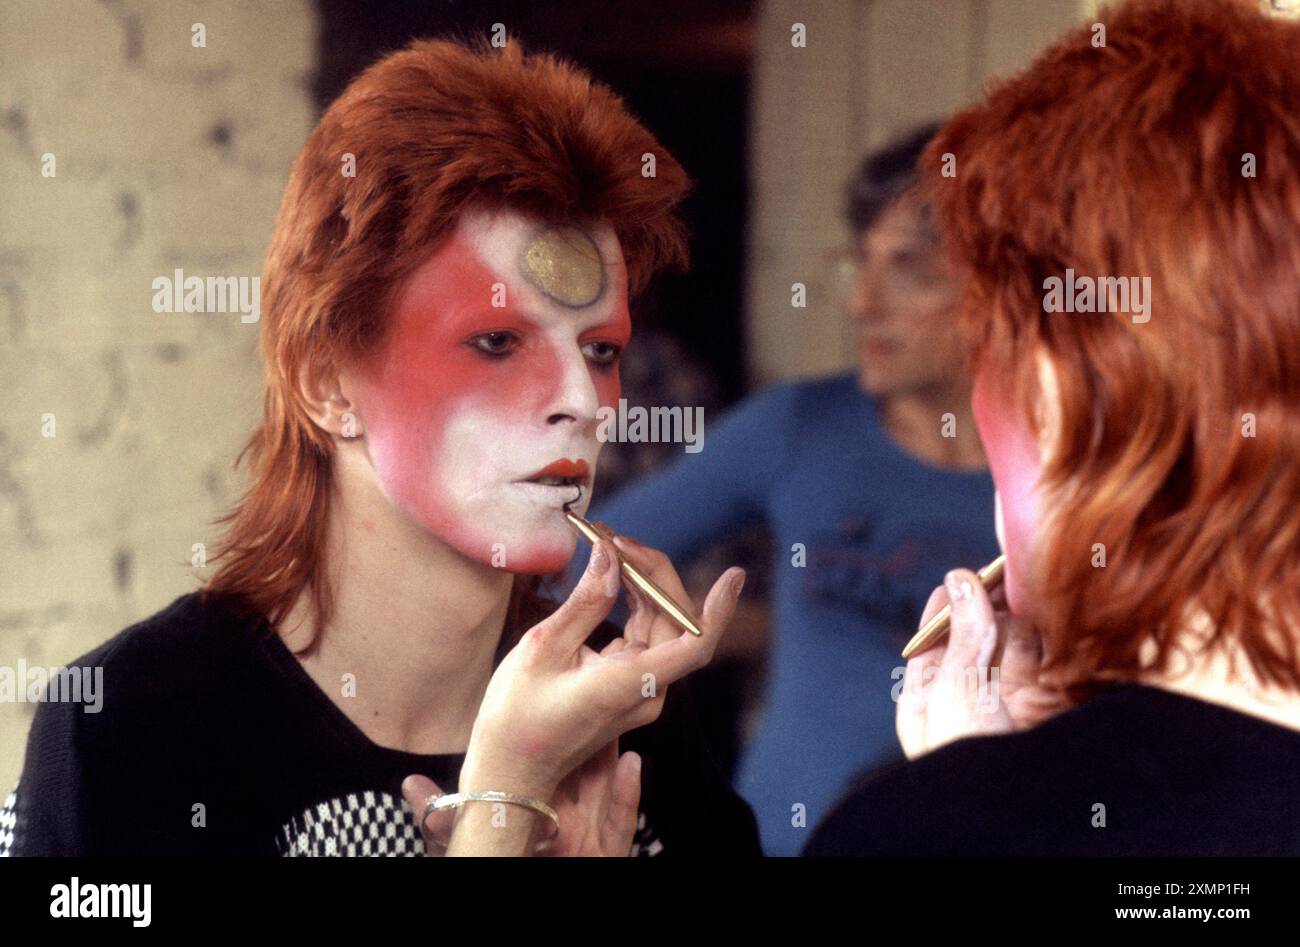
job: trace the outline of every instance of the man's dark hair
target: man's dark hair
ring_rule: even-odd
[[[918,127],[868,155],[862,162],[847,188],[846,217],[854,232],[860,234],[867,230],[890,204],[919,183],[918,161],[926,145],[943,125],[937,122]]]

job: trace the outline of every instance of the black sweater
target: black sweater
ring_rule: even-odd
[[[901,762],[863,777],[818,827],[804,851],[806,855],[1017,855],[1202,856],[1300,855],[1300,732],[1217,705],[1155,688],[1129,684],[1113,686],[1092,699],[1033,728],[1017,733],[962,739],[909,762]]]
[[[411,772],[429,776],[448,792],[456,787],[463,755],[418,755],[382,747],[370,740],[316,684],[265,621],[247,621],[216,600],[206,606],[194,592],[122,632],[71,665],[103,668],[102,708],[95,714],[79,703],[41,702],[30,731],[23,773],[0,818],[0,855],[419,855],[425,850],[413,814],[402,798],[399,784]],[[724,779],[694,722],[688,681],[672,685],[658,721],[624,735],[619,748],[639,751],[643,760],[641,815],[632,855],[761,854],[753,815]],[[618,630],[603,624],[590,643],[598,647]]]

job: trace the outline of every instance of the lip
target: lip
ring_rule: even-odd
[[[526,481],[518,481],[510,485],[520,488],[521,494],[530,502],[549,508],[563,509],[572,504],[575,511],[581,512],[583,507],[577,505],[586,495],[586,491],[571,485],[559,486],[539,484]]]
[[[590,465],[584,460],[559,459],[517,482],[525,482],[544,477],[554,477],[575,478],[583,485],[589,485],[590,479]]]

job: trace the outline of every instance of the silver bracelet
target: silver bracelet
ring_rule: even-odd
[[[559,834],[560,826],[558,815],[554,809],[542,801],[508,792],[488,790],[484,791],[451,793],[430,797],[421,817],[420,826],[426,841],[434,841],[445,851],[446,845],[439,840],[432,840],[426,829],[426,820],[431,812],[462,807],[466,803],[472,801],[501,802],[522,806],[549,818],[554,825],[554,830],[549,837],[535,846],[535,850],[540,850],[553,842]]]

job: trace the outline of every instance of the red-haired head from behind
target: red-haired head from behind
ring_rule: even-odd
[[[1014,611],[1030,614],[1042,630],[1049,664],[1076,698],[1103,681],[1177,671],[1189,630],[1246,663],[1260,682],[1300,691],[1300,111],[1300,24],[1266,16],[1247,0],[1134,0],[1100,15],[1073,31],[1021,73],[991,88],[985,102],[958,115],[938,134],[924,157],[932,199],[953,252],[969,276],[961,322],[971,342],[977,416],[1001,443],[989,445],[1014,580],[1007,587]],[[1108,290],[1112,311],[1058,311],[1050,292],[1078,278],[1150,280],[1141,307]],[[1022,480],[1042,444],[1036,508]]]

